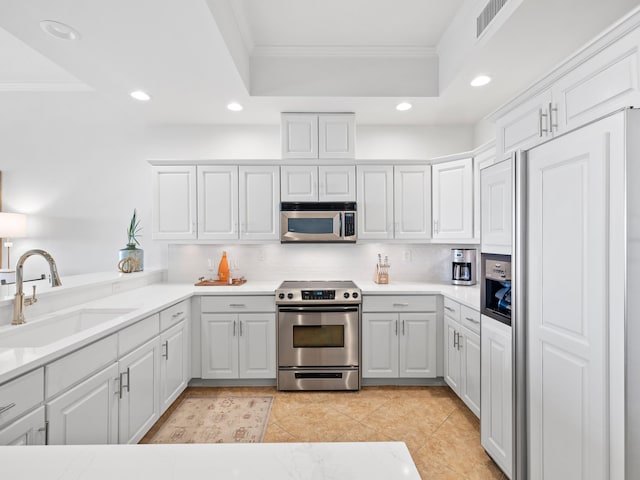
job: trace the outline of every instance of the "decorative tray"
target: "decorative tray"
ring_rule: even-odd
[[[244,277],[232,279],[232,283],[230,283],[218,280],[208,279],[203,278],[205,277],[200,277],[198,282],[193,285],[198,286],[238,286],[243,285],[247,281]]]

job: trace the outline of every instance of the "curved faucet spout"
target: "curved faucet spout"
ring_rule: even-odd
[[[19,325],[25,323],[24,312],[25,301],[23,291],[23,266],[27,258],[36,255],[42,256],[46,260],[49,265],[51,277],[51,283],[52,287],[60,286],[62,283],[60,279],[55,261],[49,253],[40,249],[33,249],[24,253],[19,259],[16,265],[16,292],[14,300],[14,312],[12,325]],[[35,286],[34,289],[34,294],[27,305],[31,305],[37,301],[35,295]]]

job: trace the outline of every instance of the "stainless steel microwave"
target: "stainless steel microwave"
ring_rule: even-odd
[[[280,210],[281,243],[300,242],[318,243],[329,242],[354,243],[357,238],[357,219],[355,202],[282,202]]]

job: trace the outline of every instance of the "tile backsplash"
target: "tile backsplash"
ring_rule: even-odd
[[[388,256],[390,266],[390,281],[431,282],[449,282],[451,277],[451,249],[457,245],[423,244],[359,243],[355,244],[287,244],[272,243],[253,245],[249,244],[211,245],[179,244],[168,246],[168,281],[173,282],[195,282],[200,277],[217,278],[217,269],[223,251],[226,250],[233,277],[244,275],[248,280],[313,280],[372,279],[378,253]],[[473,248],[478,247],[467,245],[463,248]]]

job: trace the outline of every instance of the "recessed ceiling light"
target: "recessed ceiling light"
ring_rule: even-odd
[[[227,109],[231,110],[232,111],[239,111],[243,110],[243,106],[236,102],[232,102],[227,105]]]
[[[51,20],[42,20],[40,24],[41,29],[46,33],[56,38],[66,40],[79,40],[80,36],[79,32],[72,27],[66,24],[59,22]]]
[[[411,109],[412,107],[413,106],[409,103],[407,102],[402,102],[396,106],[396,109],[400,111],[406,111]]]
[[[137,100],[142,101],[149,101],[151,98],[149,94],[143,91],[139,90],[135,91],[132,91],[130,94],[131,97]]]
[[[484,75],[479,75],[474,78],[470,83],[471,86],[477,87],[486,85],[491,82],[491,77]]]

